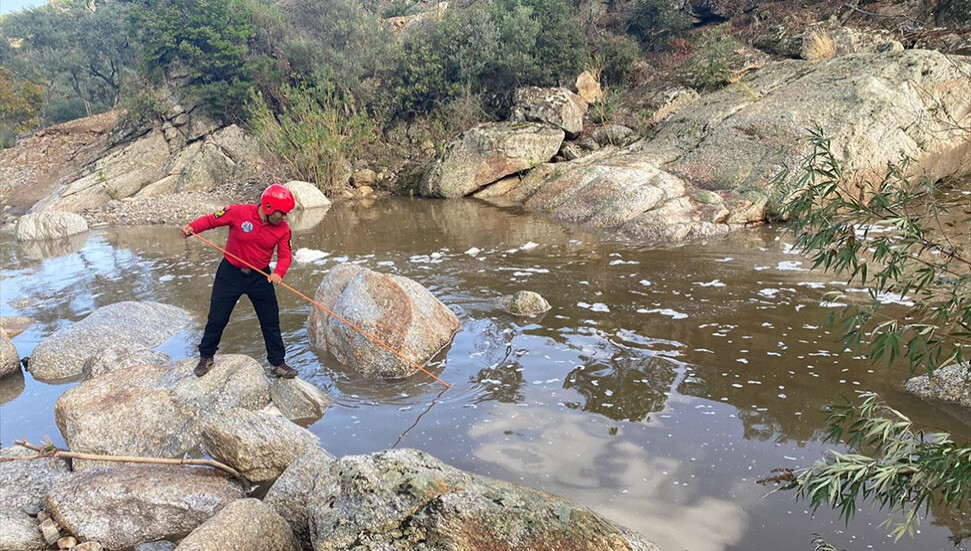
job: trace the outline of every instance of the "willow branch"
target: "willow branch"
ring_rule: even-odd
[[[48,457],[55,459],[79,459],[83,460],[130,463],[207,466],[220,470],[241,481],[247,481],[238,471],[224,464],[214,460],[184,458],[180,459],[145,457],[104,455],[75,452],[58,448],[52,445],[38,446],[31,444],[25,440],[15,440],[14,444],[39,453],[31,456],[0,458],[0,463],[5,462],[23,460],[30,460]]]

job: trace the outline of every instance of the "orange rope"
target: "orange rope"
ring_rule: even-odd
[[[382,341],[346,319],[287,284],[281,281],[279,284],[288,290],[344,323],[370,340],[391,352],[396,356],[407,362],[443,385],[448,389],[452,386],[445,382],[396,350]],[[197,234],[193,233],[193,237],[235,259],[265,276],[269,278],[269,275],[250,263],[212,242],[204,238]]]

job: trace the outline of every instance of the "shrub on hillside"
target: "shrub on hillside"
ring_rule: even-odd
[[[332,87],[307,88],[284,85],[280,88],[280,102],[271,108],[270,102],[255,92],[250,102],[250,121],[255,134],[286,168],[287,174],[281,175],[315,183],[325,194],[333,196],[343,184],[344,167],[352,163],[363,146],[375,138],[376,128],[365,112],[359,111]]]
[[[639,43],[628,36],[610,36],[600,46],[595,56],[597,64],[601,69],[601,75],[605,83],[609,85],[625,84],[630,78],[632,66],[642,58]]]
[[[691,20],[687,14],[673,7],[671,0],[637,0],[633,3],[627,24],[627,31],[638,39],[647,47],[654,50],[660,50],[666,47],[669,39],[677,36],[691,26]]]
[[[466,10],[447,12],[441,21],[430,28],[413,32],[405,40],[400,52],[391,85],[391,99],[394,115],[406,118],[432,109],[464,93],[481,94],[489,111],[495,116],[504,116],[511,102],[512,92],[521,85],[549,86],[572,80],[586,61],[586,46],[570,4],[559,0],[496,0],[492,2],[477,4]]]

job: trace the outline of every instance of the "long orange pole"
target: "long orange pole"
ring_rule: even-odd
[[[430,372],[414,361],[408,358],[390,346],[353,323],[302,293],[291,286],[281,281],[280,285],[323,311],[339,320],[364,336],[376,344],[388,350],[393,354],[429,376],[443,385],[447,388],[451,388],[451,386]],[[212,247],[233,258],[269,278],[267,273],[243,259],[237,256],[209,240],[193,232],[192,236]]]

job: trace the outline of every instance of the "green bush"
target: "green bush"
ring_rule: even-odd
[[[375,138],[376,129],[366,113],[357,111],[353,104],[348,103],[332,88],[309,88],[284,85],[280,88],[279,102],[273,109],[261,95],[254,93],[250,103],[250,117],[252,128],[261,141],[287,169],[289,176],[315,183],[327,195],[334,195],[343,183],[343,167],[353,162],[363,146]]]
[[[638,39],[647,47],[653,50],[661,50],[666,47],[669,39],[679,35],[692,24],[687,14],[672,7],[671,0],[637,0],[633,5],[627,24],[627,31]]]
[[[709,90],[718,88],[727,84],[732,74],[731,60],[734,54],[742,45],[727,33],[728,22],[705,32],[701,39],[699,49],[690,65],[691,75],[689,84],[695,87]]]
[[[490,113],[500,117],[506,115],[514,88],[525,85],[551,86],[573,79],[587,61],[585,41],[575,20],[572,5],[558,0],[496,0],[492,2],[477,4],[467,10],[447,12],[439,23],[426,30],[416,30],[406,38],[399,55],[391,84],[391,101],[394,115],[407,118],[419,113],[424,113],[462,94],[481,94]]]
[[[256,82],[256,57],[250,54],[249,43],[256,33],[250,4],[241,0],[134,0],[130,12],[131,25],[141,42],[141,62],[143,74],[158,80],[162,69],[177,62],[188,70],[188,78],[183,91],[201,103],[210,114],[224,120],[239,120],[240,107],[247,101]]]
[[[604,82],[609,85],[625,84],[629,79],[632,66],[641,59],[641,52],[639,44],[631,38],[626,36],[612,36],[604,41],[596,55],[597,63],[601,68],[601,75]]]
[[[166,107],[158,97],[154,86],[144,78],[136,78],[127,82],[122,86],[119,104],[120,111],[119,124],[121,128],[134,130],[161,121],[162,114],[166,111]]]

